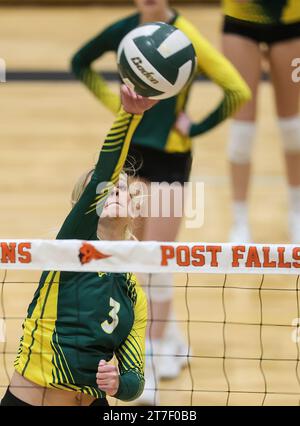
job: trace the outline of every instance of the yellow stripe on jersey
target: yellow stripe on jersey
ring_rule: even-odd
[[[110,135],[112,135],[116,134],[120,132],[126,131],[127,128],[128,127],[123,125],[122,127],[118,127],[113,129],[110,131]]]
[[[121,103],[120,96],[115,93],[111,90],[106,82],[100,75],[90,68],[86,68],[83,73],[82,80],[86,85],[94,94],[109,110],[115,114],[117,114],[120,108]]]
[[[140,344],[138,340],[138,336],[134,336],[133,334],[130,334],[127,339],[127,347],[128,349],[132,354],[135,359],[136,363],[142,367],[143,367],[143,360],[141,356],[141,349]]]
[[[277,23],[289,24],[295,22],[300,21],[300,0],[245,0],[241,1],[233,0],[223,0],[223,14],[234,18],[250,22],[266,24]]]
[[[126,134],[126,132],[119,132],[121,133],[113,134],[110,133],[111,136],[107,136],[106,140],[108,141],[113,140],[115,140],[117,138],[123,138]],[[122,141],[123,143],[123,140]]]
[[[130,352],[126,351],[125,344],[124,344],[119,348],[118,349],[118,353],[119,357],[117,357],[119,362],[119,366],[123,371],[126,370],[134,369],[135,367],[135,363],[131,356]]]
[[[134,323],[129,335],[120,347],[115,352],[119,367],[120,375],[120,386],[115,398],[126,400],[134,400],[140,395],[144,387],[144,374],[145,352],[145,336],[147,320],[147,300],[145,295],[135,276],[132,275],[131,279],[136,282],[135,291],[136,289],[136,302],[134,308]],[[132,382],[139,383],[139,386],[135,393],[130,396],[130,399],[124,392],[125,390]],[[124,385],[124,377],[127,376],[127,381]]]
[[[104,148],[103,147],[102,152],[115,152],[121,150],[121,147],[117,147],[115,148]]]
[[[112,130],[118,129],[122,126],[127,126],[129,124],[130,120],[129,118],[123,119],[125,118],[119,119],[121,118],[118,118],[113,125],[111,129]]]
[[[28,379],[44,387],[48,386],[48,384],[52,382],[53,362],[54,351],[51,343],[57,316],[57,306],[60,272],[49,272],[49,273],[42,287],[34,310],[30,318],[25,318],[24,337],[22,343],[21,355],[15,367],[18,372]],[[28,330],[32,330],[31,334]]]
[[[283,13],[283,17],[282,19],[284,23],[290,23],[300,21],[300,4],[299,0],[289,0],[289,2],[288,7],[285,8]]]
[[[116,352],[116,356],[118,360],[121,374],[125,371],[132,370],[137,370],[138,374],[143,375],[144,371],[145,357],[145,333],[147,321],[147,300],[145,294],[136,277],[132,274],[131,278],[135,283],[135,288],[137,296],[134,311],[134,324],[130,333],[125,342],[120,346]]]
[[[123,168],[124,164],[126,160],[130,144],[133,135],[136,129],[142,118],[142,115],[135,115],[133,116],[132,117],[132,121],[128,129],[127,133],[119,160],[111,179],[113,183],[116,183],[118,179],[120,172]],[[124,111],[124,116],[131,117],[131,114],[129,114]]]
[[[40,290],[40,294],[31,317],[25,320],[24,334],[14,366],[17,371],[29,380],[43,387],[50,387],[67,391],[72,391],[81,392],[96,398],[105,396],[100,390],[98,392],[90,386],[75,386],[75,381],[62,349],[57,336],[55,326],[57,315],[57,303],[60,272],[50,272],[47,277],[43,286]],[[28,330],[32,330],[29,334]]]
[[[103,146],[101,152],[115,152],[122,149],[119,158],[118,162],[113,173],[111,177],[111,181],[107,183],[105,187],[97,197],[95,197],[95,201],[90,207],[86,214],[89,214],[97,209],[98,206],[101,201],[103,202],[105,198],[112,188],[112,186],[116,184],[119,178],[119,176],[124,166],[127,156],[131,140],[134,133],[138,125],[142,118],[142,115],[133,115],[126,112],[122,106],[120,114],[120,118],[115,121],[115,125],[112,127],[113,133],[109,132],[106,138]],[[130,123],[128,128],[127,133],[116,134],[115,131],[118,126],[124,126],[124,123]],[[119,137],[123,137],[123,139],[115,140]],[[112,145],[116,147],[111,148]]]
[[[166,152],[183,152],[181,153],[188,152],[191,148],[191,139],[189,136],[185,136],[181,135],[174,127],[169,134],[165,149]],[[185,105],[187,101],[188,93],[191,87],[187,87],[181,91],[177,97],[176,102],[176,116],[185,109]]]
[[[106,146],[110,146],[108,147],[119,145],[122,140],[118,139],[118,140],[114,142],[110,142],[106,144]]]
[[[54,352],[54,356],[53,358],[55,362],[56,370],[57,368],[58,374],[55,376],[58,377],[60,372],[62,379],[57,381],[57,380],[53,382],[56,383],[75,383],[75,381],[73,377],[62,349],[59,344],[58,341],[58,336],[55,328],[53,337],[54,339],[54,343],[51,343],[51,347],[52,347]]]
[[[203,37],[200,34],[195,27],[182,17],[179,17],[176,22],[176,27],[183,31],[188,36],[192,42],[196,52],[198,63],[198,67],[199,73],[204,75],[213,81],[227,92],[231,93],[236,96],[235,106],[237,106],[250,98],[251,94],[249,88],[242,78],[239,73],[227,59],[219,52]]]

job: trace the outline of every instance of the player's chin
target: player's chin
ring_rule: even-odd
[[[119,204],[114,204],[110,205],[102,211],[101,218],[107,217],[108,218],[114,218],[118,219],[119,218],[125,218],[129,216],[127,207]]]

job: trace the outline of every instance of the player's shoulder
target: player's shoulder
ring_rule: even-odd
[[[185,33],[190,36],[191,41],[193,41],[193,38],[197,37],[197,39],[200,35],[200,32],[192,22],[180,14],[177,14],[177,16],[174,22],[174,26],[176,27]]]
[[[175,22],[174,21],[174,25],[179,29],[189,38],[193,45],[195,50],[198,62],[198,63],[202,69],[203,57],[205,55],[213,56],[211,55],[216,55],[216,51],[210,41],[206,39],[196,27],[193,23],[181,15],[179,14]]]
[[[196,53],[199,48],[207,48],[211,47],[209,41],[205,38],[194,24],[182,15],[178,14],[176,19],[173,25],[177,28],[181,30],[191,41],[193,44],[196,51]]]
[[[116,34],[120,34],[123,36],[138,26],[139,22],[139,14],[135,13],[137,14],[132,14],[127,16],[112,23],[108,28],[112,33]]]

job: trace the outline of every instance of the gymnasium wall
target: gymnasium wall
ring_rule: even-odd
[[[63,6],[68,5],[72,6],[75,5],[79,5],[102,4],[111,5],[124,4],[128,4],[132,3],[132,0],[0,0],[0,5],[21,5],[23,6],[27,4],[30,5],[34,4],[37,5],[54,5],[58,6],[59,5]],[[179,4],[183,5],[192,4],[208,4],[219,3],[220,0],[171,0],[171,4]]]

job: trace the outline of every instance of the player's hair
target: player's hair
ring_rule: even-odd
[[[90,170],[81,175],[74,186],[71,196],[71,202],[73,208],[77,202],[78,202],[86,187],[94,171],[94,169],[90,169]]]
[[[90,169],[90,170],[81,175],[77,181],[73,189],[71,196],[71,200],[72,208],[78,202],[90,180],[91,177],[94,172],[95,169]],[[128,225],[125,232],[125,239],[128,240],[137,240],[132,231],[132,226]],[[134,178],[134,174],[131,165],[131,167],[127,169],[127,168],[123,169],[122,173],[127,175],[131,182]]]

